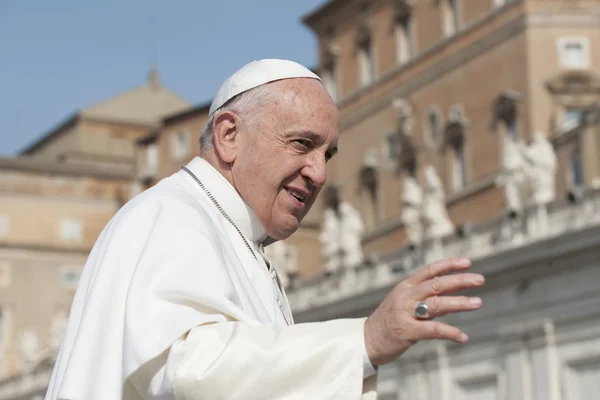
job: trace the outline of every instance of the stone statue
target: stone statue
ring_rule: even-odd
[[[525,205],[524,188],[525,182],[523,153],[521,149],[523,145],[507,138],[505,145],[502,170],[495,182],[497,187],[504,187],[506,203],[508,210],[520,213]]]
[[[407,237],[410,243],[417,244],[422,241],[423,227],[423,217],[422,213],[423,197],[421,189],[415,178],[409,176],[405,179],[401,198],[402,202],[402,220],[405,227]]]
[[[291,284],[293,280],[297,275],[297,259],[295,249],[283,241],[277,241],[265,247],[265,254],[272,263],[276,270],[283,287],[287,289]]]
[[[441,181],[434,167],[428,164],[424,169],[425,181],[423,189],[424,194],[423,199],[423,216],[426,226],[426,234],[427,238],[440,238],[448,235],[454,232],[454,226],[450,219],[446,209],[444,189]]]
[[[357,266],[362,263],[363,259],[361,240],[364,229],[360,215],[349,203],[341,201],[339,193],[339,188],[331,186],[325,190],[325,199],[326,205],[322,230],[320,237],[322,252],[326,266],[326,272],[331,273],[341,268],[352,268]]]
[[[538,205],[546,204],[555,199],[555,182],[557,170],[557,157],[552,145],[543,132],[537,132],[534,136],[532,143],[527,147],[523,147],[522,151],[524,160],[524,172],[527,178],[532,191],[531,198],[532,203]]]
[[[469,120],[467,119],[465,115],[464,106],[461,104],[456,104],[451,107],[449,111],[448,118],[451,123],[457,123],[463,126],[467,126],[469,124]]]
[[[406,99],[397,98],[392,101],[392,106],[396,113],[398,124],[399,130],[404,134],[410,136],[414,126],[414,118],[413,107]]]
[[[43,358],[40,342],[36,334],[30,331],[25,331],[20,335],[18,344],[20,359],[21,359],[22,371],[25,373],[31,373],[37,366]]]
[[[55,316],[52,321],[50,329],[50,347],[51,355],[53,358],[57,357],[67,326],[67,322],[68,318],[67,313],[63,311],[59,311]]]

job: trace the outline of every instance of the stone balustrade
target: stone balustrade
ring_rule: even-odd
[[[340,270],[334,274],[296,283],[288,290],[288,298],[294,312],[302,312],[316,307],[320,307],[388,287],[398,282],[408,273],[421,266],[438,259],[460,256],[467,257],[475,261],[499,253],[590,227],[600,225],[600,189],[589,189],[570,193],[565,199],[558,199],[545,206],[530,206],[520,215],[504,215],[483,223],[462,226],[454,234],[438,240],[425,241],[421,246],[400,246],[399,250],[386,254],[373,254],[359,268]]]

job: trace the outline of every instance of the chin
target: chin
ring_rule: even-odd
[[[300,221],[295,218],[286,218],[285,221],[282,221],[278,224],[273,224],[267,231],[268,235],[272,238],[278,240],[282,240],[286,239],[296,232],[299,226]]]

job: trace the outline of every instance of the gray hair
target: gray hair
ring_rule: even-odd
[[[249,124],[255,124],[260,115],[259,110],[271,101],[273,96],[273,91],[269,89],[268,85],[262,85],[235,96],[210,115],[207,122],[201,132],[199,141],[201,154],[214,147],[214,121],[215,117],[219,112],[227,110],[236,112],[242,120]]]

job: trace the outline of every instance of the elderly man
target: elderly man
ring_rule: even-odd
[[[298,64],[283,60],[261,60],[244,66],[224,82],[210,109],[209,120],[201,135],[201,155],[179,171],[130,201],[114,216],[100,236],[88,259],[74,300],[68,326],[46,399],[358,399],[366,390],[365,380],[375,378],[376,366],[392,361],[419,340],[439,338],[464,343],[468,337],[457,328],[430,319],[444,314],[477,309],[481,300],[442,295],[483,284],[483,277],[468,273],[446,275],[469,267],[468,260],[447,260],[427,266],[397,286],[370,317],[295,325],[275,268],[264,255],[264,244],[287,238],[295,232],[326,181],[326,163],[337,151],[339,120],[337,108],[317,76]]]

